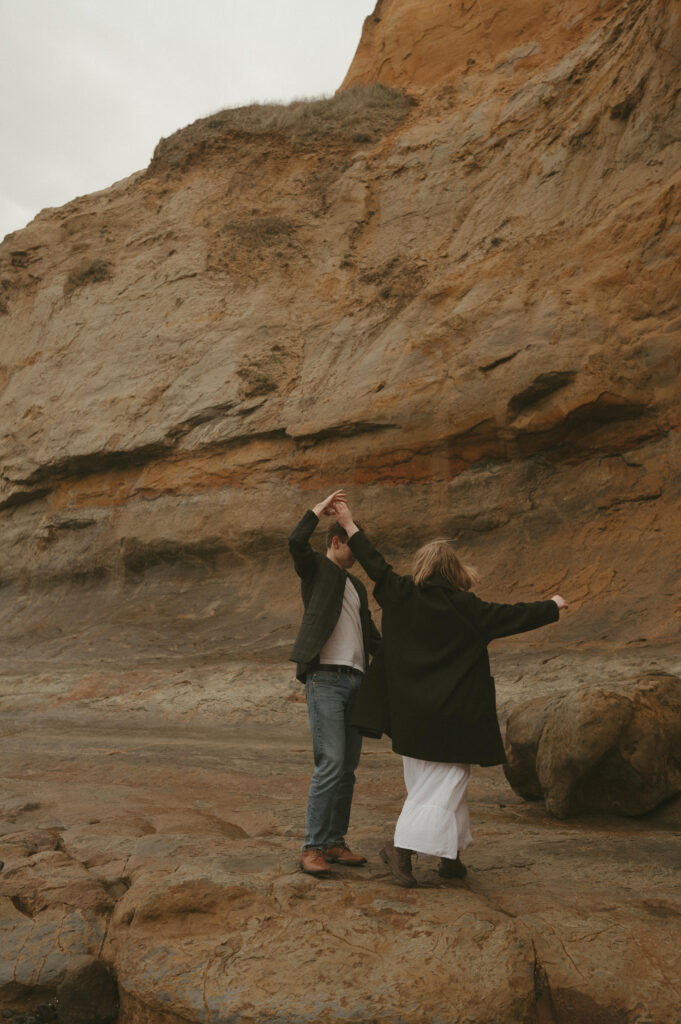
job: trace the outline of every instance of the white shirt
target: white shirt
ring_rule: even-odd
[[[365,668],[364,648],[360,615],[360,600],[357,591],[350,578],[346,577],[345,587],[341,612],[334,630],[319,654],[320,664],[337,664],[350,666],[362,672]]]

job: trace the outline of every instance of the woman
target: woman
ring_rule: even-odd
[[[462,877],[467,872],[458,855],[471,841],[466,793],[471,763],[486,766],[504,763],[505,757],[496,711],[494,683],[490,673],[487,645],[493,639],[532,630],[556,620],[567,604],[559,594],[547,601],[516,604],[491,604],[483,601],[470,592],[477,575],[461,563],[448,541],[437,540],[423,546],[415,555],[413,576],[398,576],[357,526],[346,502],[337,502],[334,515],[346,531],[353,554],[375,584],[374,594],[382,610],[383,643],[360,690],[352,722],[365,734],[379,736],[384,732],[391,735],[393,750],[403,756],[407,795],[393,838],[380,853],[398,883],[409,888],[417,886],[411,867],[411,855],[414,851],[441,857],[439,872],[443,877]]]

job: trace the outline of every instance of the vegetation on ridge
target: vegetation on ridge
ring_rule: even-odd
[[[256,103],[243,107],[226,109],[197,121],[158,143],[149,167],[149,173],[155,173],[162,168],[171,171],[183,171],[192,158],[207,151],[221,149],[237,139],[278,134],[285,135],[295,148],[304,148],[332,136],[357,144],[369,143],[387,134],[401,122],[415,103],[404,91],[374,83],[341,92],[327,98],[296,100],[288,104]]]

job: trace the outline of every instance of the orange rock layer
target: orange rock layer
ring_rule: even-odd
[[[47,593],[55,581],[107,580],[134,570],[136,582],[160,564],[179,581],[199,563],[250,610],[251,580],[266,570],[274,578],[271,629],[291,633],[297,605],[284,550],[289,527],[318,494],[344,483],[369,530],[403,564],[416,541],[447,532],[480,564],[489,596],[538,597],[561,586],[575,601],[564,639],[663,640],[677,637],[678,554],[681,207],[681,10],[672,0],[559,4],[382,0],[366,24],[356,58],[338,95],[328,101],[222,112],[161,141],[148,169],[107,190],[44,213],[0,246],[3,577],[8,610],[22,588]]]

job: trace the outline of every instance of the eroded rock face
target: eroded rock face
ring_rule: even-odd
[[[515,708],[508,720],[505,740],[508,762],[504,771],[514,790],[527,799],[544,799],[548,811],[560,818],[582,811],[602,811],[628,815],[644,814],[681,791],[681,678],[665,675],[654,675],[628,686],[608,690],[599,686],[581,687],[562,696],[536,700]]]
[[[429,90],[468,75],[508,72],[521,81],[540,69],[547,69],[560,60],[566,49],[576,48],[607,20],[617,6],[615,0],[568,0],[548,13],[547,8],[536,0],[520,0],[511,7],[468,0],[458,3],[439,0],[426,4],[416,0],[379,0],[372,15],[366,19],[360,45],[344,82],[345,87],[376,81],[417,90]]]
[[[283,110],[256,108],[217,115],[162,141],[147,172],[40,216],[0,246],[2,381],[3,612],[12,636],[30,628],[39,593],[55,593],[37,617],[45,630],[66,629],[80,595],[81,614],[105,602],[116,619],[140,585],[151,587],[134,622],[199,645],[209,620],[228,646],[287,647],[295,625],[296,593],[283,552],[289,527],[316,496],[342,481],[373,535],[399,559],[426,535],[451,534],[483,571],[489,596],[536,597],[569,583],[572,611],[561,638],[675,638],[679,623],[664,595],[678,589],[678,418],[681,106],[676,84],[681,48],[678,5],[664,2],[566,3],[555,17],[529,2],[507,11],[485,4],[386,2],[368,24],[346,90],[330,101]],[[397,89],[360,84],[378,77]],[[267,576],[266,599],[252,581]]]

